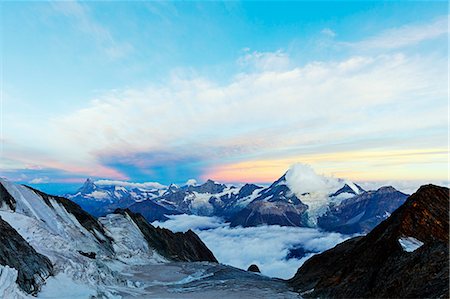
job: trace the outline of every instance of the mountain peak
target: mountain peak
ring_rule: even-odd
[[[376,192],[389,193],[396,192],[400,192],[392,186],[382,186],[384,187],[380,187]]]
[[[97,189],[97,187],[94,182],[91,178],[87,178],[83,185],[78,191],[79,192],[83,194],[87,194],[91,193]]]

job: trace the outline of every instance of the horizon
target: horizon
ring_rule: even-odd
[[[46,192],[69,191],[88,178],[136,182],[181,183],[193,178],[200,182],[210,179],[225,183],[251,183],[268,184],[276,180],[293,164],[299,162],[311,165],[318,173],[359,182],[395,182],[399,185],[415,182],[440,182],[448,186],[448,15],[446,2],[349,2],[345,6],[336,3],[295,2],[269,3],[235,2],[176,3],[159,2],[12,2],[2,3],[1,156],[0,175],[12,181],[30,185]]]

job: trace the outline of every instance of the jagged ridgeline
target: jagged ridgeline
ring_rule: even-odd
[[[408,196],[390,186],[382,187],[377,190],[367,191],[353,182],[315,175],[317,180],[324,181],[320,188],[312,189],[303,181],[294,180],[290,170],[269,186],[260,186],[253,184],[246,184],[238,186],[224,184],[209,180],[199,185],[185,185],[179,187],[173,184],[166,186],[158,184],[107,184],[107,181],[94,181],[89,179],[73,194],[66,195],[71,199],[96,216],[102,216],[114,212],[117,208],[126,209],[141,214],[148,222],[168,220],[171,215],[186,214],[221,217],[233,227],[252,227],[262,225],[273,225],[303,227],[319,227],[325,230],[348,234],[357,233],[366,233],[386,218],[405,201]]]

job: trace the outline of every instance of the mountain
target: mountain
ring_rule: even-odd
[[[160,254],[170,260],[179,261],[200,261],[217,262],[217,261],[213,254],[193,231],[189,230],[184,233],[179,232],[175,233],[167,229],[156,227],[148,223],[142,215],[134,213],[127,209],[125,210],[117,209],[114,214],[120,214],[132,220],[137,226],[142,233],[149,246],[155,249]]]
[[[167,187],[135,188],[125,187],[139,184],[108,181],[95,182],[87,178],[85,184],[69,198],[95,216],[103,216],[118,209],[127,209],[135,213],[139,213],[149,222],[167,220],[169,215],[188,214],[220,217],[229,222],[231,227],[241,226],[246,227],[262,225],[273,225],[307,227],[319,227],[324,229],[348,234],[355,233],[367,233],[403,203],[407,196],[391,187],[380,188],[376,191],[366,191],[355,183],[340,179],[328,178],[316,174],[310,169],[301,167],[297,169],[291,169],[269,186],[265,188],[254,184],[246,184],[238,187],[219,183],[211,180],[199,185],[186,185],[179,187],[173,183]]]
[[[365,192],[365,190],[357,184],[350,182],[346,182],[343,187],[338,190],[334,193],[329,196],[332,197],[336,197],[341,195],[344,194],[358,195],[364,192]]]
[[[17,283],[22,290],[31,294],[36,294],[40,289],[42,285],[49,276],[53,274],[53,267],[49,259],[41,254],[37,253],[35,249],[12,227],[0,217],[0,228],[1,232],[0,237],[0,265],[8,266],[17,270]],[[1,274],[5,270],[3,266],[0,272]],[[4,195],[4,188],[0,194]]]
[[[164,220],[168,219],[164,215],[182,214],[180,213],[208,216],[218,216],[227,219],[242,209],[257,196],[258,193],[263,187],[252,184],[246,184],[241,187],[229,186],[215,182],[211,180],[207,180],[204,184],[198,185],[187,185],[180,187],[172,184],[167,188],[162,195],[153,199],[140,202],[129,206],[130,211],[142,214],[149,222],[156,220]]]
[[[344,200],[339,204],[330,206],[329,210],[323,215],[318,218],[317,223],[319,227],[329,231],[334,231],[347,234],[360,233],[367,233],[389,216],[394,211],[406,201],[408,195],[401,192],[390,186],[380,188],[375,191],[371,191],[363,192]],[[343,192],[349,193],[354,190],[346,185],[335,193],[334,196]]]
[[[125,208],[137,202],[158,197],[162,192],[160,188],[150,187],[129,187],[113,184],[115,182],[99,184],[88,178],[82,186],[73,194],[66,194],[66,197],[79,205],[84,209],[96,217],[105,215],[112,212],[118,208]]]
[[[66,198],[47,194],[30,187],[15,184],[0,178],[0,226],[2,233],[0,240],[0,272],[11,279],[16,279],[18,285],[25,293],[35,294],[50,275],[65,275],[97,289],[122,286],[127,287],[127,278],[115,270],[115,263],[119,262],[131,265],[140,263],[151,264],[173,261],[205,261],[216,262],[215,257],[192,230],[186,233],[173,233],[169,230],[152,227],[142,216],[128,211],[122,215],[110,214],[97,219],[86,212],[77,204]]]
[[[308,226],[308,217],[306,213],[308,206],[301,202],[299,198],[291,191],[287,184],[285,175],[280,178],[267,188],[260,191],[257,197],[243,209],[232,217],[230,223],[231,227],[240,226],[247,227],[252,226],[256,226],[264,224],[269,225],[294,226]]]
[[[159,221],[165,221],[169,219],[167,216],[170,215],[176,215],[183,214],[176,209],[177,208],[170,209],[166,207],[161,205],[153,200],[145,200],[147,201],[138,202],[131,205],[127,207],[130,211],[141,214],[148,222]]]
[[[409,197],[406,202],[364,237],[356,237],[340,244],[334,248],[314,256],[305,262],[295,275],[289,282],[303,297],[352,298],[365,298],[369,297],[386,298],[447,298],[449,291],[449,188],[427,185],[421,187],[418,191]]]

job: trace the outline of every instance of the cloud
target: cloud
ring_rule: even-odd
[[[194,230],[221,263],[229,265],[246,270],[252,264],[257,264],[264,275],[286,279],[291,278],[297,270],[310,255],[301,259],[285,260],[290,248],[301,246],[308,251],[319,252],[326,250],[350,237],[339,234],[322,232],[316,229],[292,227],[264,226],[245,228],[231,228],[216,218],[187,215],[179,215],[177,216],[170,216],[170,220],[157,224],[175,231],[185,231],[190,228]]]
[[[35,178],[28,182],[31,184],[42,184],[47,183],[49,182],[49,178],[47,177],[38,177],[40,178]]]
[[[335,37],[336,35],[336,33],[332,30],[329,28],[323,28],[325,29],[321,30],[321,33],[326,36],[331,37]]]
[[[185,185],[189,186],[193,185],[191,186],[197,185],[197,180],[193,179],[190,179],[186,181]]]
[[[309,206],[308,213],[310,220],[314,223],[319,215],[326,211],[326,209],[330,200],[328,195],[338,190],[344,183],[335,178],[325,176],[317,174],[309,165],[297,163],[290,167],[285,176],[287,185],[302,202]]]
[[[57,168],[68,172],[121,180],[136,179],[133,175],[139,171],[139,181],[145,176],[157,181],[164,177],[180,183],[191,177],[200,178],[202,174],[221,180],[255,181],[261,178],[265,183],[279,175],[274,169],[285,170],[286,166],[296,161],[305,161],[324,172],[350,173],[353,178],[362,174],[364,179],[383,176],[443,174],[442,157],[429,152],[422,155],[387,158],[396,165],[383,165],[383,155],[367,155],[365,160],[357,155],[366,151],[380,151],[386,153],[412,151],[419,153],[427,149],[440,150],[446,147],[447,117],[447,58],[425,53],[421,55],[409,55],[399,52],[384,53],[382,47],[380,54],[347,56],[342,59],[296,63],[283,51],[268,52],[247,50],[239,60],[244,68],[226,80],[216,81],[206,76],[174,76],[159,84],[153,83],[141,88],[126,88],[102,93],[79,109],[53,118],[37,126],[31,125],[19,132],[12,130],[5,132],[3,160],[20,168],[27,164],[35,163],[44,168]],[[433,21],[427,30],[419,26],[408,25],[400,31],[407,37],[399,44],[407,45],[414,41],[410,32],[419,32],[420,40],[441,34],[438,28],[443,21]],[[82,4],[72,5],[67,14],[83,19],[87,9]],[[256,167],[259,161],[267,161],[263,172],[257,173],[238,167]],[[372,40],[387,41],[399,29],[392,29]],[[108,33],[94,26],[92,31],[102,39],[109,40]],[[401,163],[412,163],[414,168],[400,172]],[[369,165],[368,158],[376,156],[376,165]],[[289,158],[289,164],[280,160]],[[164,172],[160,170],[165,167],[170,170]],[[427,162],[426,172],[422,171]],[[369,39],[359,43],[368,43]]]
[[[266,71],[286,69],[289,66],[290,62],[289,56],[284,52],[282,50],[278,50],[274,52],[260,52],[256,51],[250,52],[250,49],[246,48],[243,51],[247,53],[238,59],[238,64],[244,67],[249,67],[254,70],[259,71]]]
[[[115,180],[98,180],[94,182],[96,185],[117,186],[127,187],[132,188],[155,189],[163,189],[168,187],[157,182],[150,182],[138,183],[130,182]]]
[[[306,193],[323,192],[323,191],[327,192],[330,190],[334,190],[342,184],[336,179],[317,174],[312,168],[312,167],[306,164],[296,163],[290,167],[286,174],[286,181],[289,188],[299,197]]]
[[[52,3],[52,7],[58,12],[74,20],[76,28],[92,38],[103,50],[109,58],[114,59],[122,58],[134,50],[133,46],[131,44],[123,42],[117,42],[109,30],[104,26],[95,20],[90,12],[88,5],[77,1],[65,1],[63,2],[56,2]]]
[[[223,220],[217,217],[211,217],[192,215],[183,214],[181,215],[167,215],[169,220],[162,222],[156,221],[151,224],[157,226],[164,227],[169,229],[175,232],[185,232],[190,229],[195,230],[199,230],[212,229],[220,227],[227,226],[223,221]]]
[[[396,49],[414,45],[424,41],[434,39],[448,34],[448,15],[446,15],[426,23],[407,25],[401,27],[389,29],[376,35],[361,41],[353,43],[344,43],[347,45],[361,50],[374,49]]]

